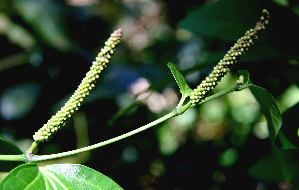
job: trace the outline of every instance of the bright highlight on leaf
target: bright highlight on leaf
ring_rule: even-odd
[[[40,189],[66,189],[95,190],[121,190],[122,188],[112,180],[108,177],[92,169],[82,165],[74,164],[66,164],[48,165],[48,166],[39,168],[36,164],[24,164],[12,170],[1,182],[0,185],[0,189],[7,190],[12,190],[10,189],[18,190],[29,189],[27,190]]]

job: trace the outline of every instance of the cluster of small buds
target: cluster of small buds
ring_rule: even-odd
[[[258,37],[263,29],[265,29],[265,25],[269,23],[269,17],[270,19],[269,13],[265,8],[262,12],[262,15],[259,22],[256,25],[254,29],[251,29],[245,33],[245,36],[241,37],[227,53],[224,57],[214,68],[211,74],[205,78],[197,88],[191,93],[190,98],[192,104],[197,104],[204,100],[208,92],[212,90],[221,80],[222,77],[225,76],[230,69],[237,61],[240,56],[245,53],[245,51],[249,49],[247,48],[251,45],[255,43],[254,42]]]
[[[105,47],[101,49],[101,51],[96,58],[96,61],[94,61],[90,69],[87,73],[74,93],[61,109],[61,110],[56,113],[43,127],[38,130],[33,137],[34,140],[42,142],[44,141],[48,141],[57,131],[59,129],[67,123],[67,122],[74,114],[79,108],[84,99],[88,96],[90,92],[95,86],[95,84],[101,72],[106,66],[115,50],[116,46],[120,43],[122,32],[121,28],[112,33],[109,39],[105,43]]]

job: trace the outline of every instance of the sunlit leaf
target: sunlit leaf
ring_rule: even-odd
[[[0,138],[0,155],[18,155],[23,154],[22,152],[17,146],[1,137]],[[0,161],[0,171],[9,171],[18,166],[19,165],[23,164],[25,162],[16,162]]]
[[[6,190],[15,189],[13,190],[34,189],[45,189],[49,190],[54,189],[63,189],[98,190],[100,189],[105,190],[118,190],[123,188],[119,186],[112,180],[106,176],[92,169],[82,165],[72,164],[66,164],[48,165],[48,166],[39,168],[36,164],[23,164],[10,172],[0,183],[0,189]]]
[[[177,70],[174,64],[173,64],[169,62],[168,64],[167,64],[171,71],[180,89],[180,93],[181,92],[183,96],[187,97],[191,94],[192,90],[188,85],[185,79],[181,73],[177,71]]]
[[[261,107],[262,111],[266,118],[267,119],[270,136],[272,142],[275,142],[275,139],[279,131],[282,124],[282,117],[280,111],[277,106],[276,102],[273,96],[268,92],[264,89],[260,87],[254,85],[250,85],[249,88]]]

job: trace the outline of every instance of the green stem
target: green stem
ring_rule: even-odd
[[[80,153],[98,148],[118,141],[126,138],[143,131],[150,128],[175,116],[183,114],[189,108],[195,106],[193,105],[192,104],[190,100],[187,104],[182,107],[178,107],[170,113],[148,124],[129,132],[114,138],[83,148],[61,153],[50,155],[38,156],[34,155],[31,159],[30,161],[33,162],[37,162],[64,157],[74,155]],[[208,97],[203,101],[200,103],[203,103],[224,95],[237,90],[242,90],[250,86],[248,85],[244,85],[239,88],[233,87],[231,88],[216,94]]]
[[[114,138],[83,148],[61,153],[50,155],[39,156],[33,155],[32,157],[32,153],[39,143],[39,141],[35,141],[31,146],[26,152],[26,155],[0,155],[0,160],[7,161],[21,161],[28,162],[28,159],[31,163],[60,158],[73,155],[101,147],[118,141],[126,138],[143,131],[150,128],[175,116],[183,114],[186,110],[192,107],[196,106],[189,101],[187,104],[181,107],[179,106],[174,110],[170,113],[148,124],[129,132]],[[247,84],[239,86],[235,85],[235,86],[231,88],[208,97],[200,103],[199,104],[206,102],[219,97],[227,94],[234,91],[240,91],[250,86],[250,85]]]
[[[34,141],[27,151],[26,150],[26,154],[32,154],[34,151],[36,147],[37,147],[40,142],[41,141]]]
[[[242,86],[237,86],[237,83],[235,86],[229,89],[225,90],[213,95],[207,97],[201,102],[198,104],[202,104],[211,100],[227,94],[235,91],[240,91],[245,89],[249,87],[250,85],[251,84],[240,85]],[[193,107],[197,105],[195,105],[190,106]]]
[[[3,161],[20,161],[27,162],[27,159],[25,154],[21,154],[23,155],[0,155],[0,160]]]
[[[73,155],[87,151],[91,150],[110,144],[126,138],[143,131],[152,127],[162,122],[180,114],[182,113],[179,111],[177,111],[175,110],[170,113],[148,124],[129,132],[114,138],[95,144],[90,146],[75,150],[61,153],[50,155],[38,156],[34,155],[30,160],[31,163],[37,162],[64,157]]]

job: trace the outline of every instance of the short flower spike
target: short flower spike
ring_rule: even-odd
[[[269,22],[269,17],[270,19],[269,13],[265,8],[262,12],[262,15],[259,22],[256,25],[254,29],[251,29],[245,33],[245,36],[241,37],[227,53],[224,57],[214,68],[211,74],[203,80],[199,86],[192,92],[190,96],[191,102],[193,104],[197,104],[204,100],[208,92],[214,88],[221,80],[223,76],[225,76],[230,69],[237,61],[240,56],[247,50],[250,45],[254,44],[254,41],[257,39],[261,32]]]
[[[61,110],[56,113],[48,122],[33,135],[34,140],[42,142],[44,141],[48,141],[57,131],[59,129],[67,123],[67,122],[74,114],[80,107],[84,99],[88,96],[90,92],[95,86],[95,84],[101,72],[105,67],[114,52],[116,47],[120,42],[122,34],[122,30],[118,29],[112,33],[109,39],[105,42],[105,46],[101,50],[101,51],[96,58],[96,61],[94,61],[90,69],[86,74],[85,79],[84,77],[77,89],[74,93],[61,109]]]

